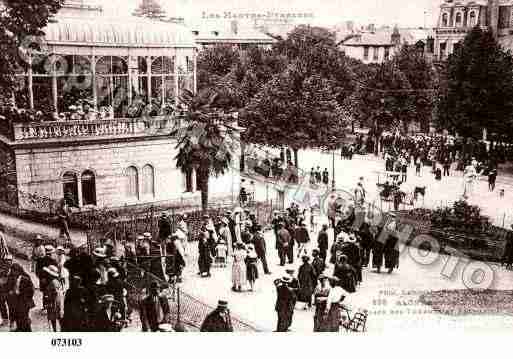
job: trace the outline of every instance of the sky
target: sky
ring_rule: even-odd
[[[313,13],[314,17],[308,21],[313,25],[333,25],[348,20],[352,20],[359,24],[366,24],[410,26],[419,27],[425,24],[429,27],[433,27],[437,19],[439,6],[442,0],[158,0],[169,16],[174,17],[184,17],[186,22],[195,24],[205,22],[204,14],[217,14],[223,17],[226,10],[235,13],[265,13],[269,12],[288,13]],[[128,16],[141,0],[93,0],[89,1],[103,6],[106,15],[121,16]]]

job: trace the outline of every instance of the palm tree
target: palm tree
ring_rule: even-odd
[[[233,148],[235,143],[232,135],[240,129],[230,124],[229,116],[215,107],[220,100],[218,94],[210,91],[204,91],[198,95],[194,95],[191,91],[185,91],[180,100],[187,110],[185,117],[185,126],[174,131],[172,135],[177,137],[178,142],[176,147],[179,151],[176,157],[176,166],[185,174],[196,171],[197,181],[201,194],[202,211],[206,211],[208,207],[209,187],[209,180],[212,175],[217,177],[226,173],[229,169],[232,159]]]

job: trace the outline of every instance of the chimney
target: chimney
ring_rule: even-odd
[[[499,0],[489,0],[488,2],[489,26],[490,32],[491,30],[495,38],[496,37],[497,37],[498,26],[499,16]]]
[[[238,33],[238,22],[235,20],[234,19],[231,23],[231,28],[232,34],[237,35]]]

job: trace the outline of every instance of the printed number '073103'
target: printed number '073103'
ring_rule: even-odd
[[[51,339],[51,345],[54,347],[81,347],[82,345],[82,339],[80,338],[55,338]]]

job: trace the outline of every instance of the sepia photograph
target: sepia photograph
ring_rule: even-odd
[[[29,332],[46,333],[49,347],[79,348],[89,333],[108,333],[112,336],[193,335],[207,332],[304,335],[333,332],[345,337],[440,333],[512,333],[513,322],[513,0],[290,0],[0,0],[0,344]]]

